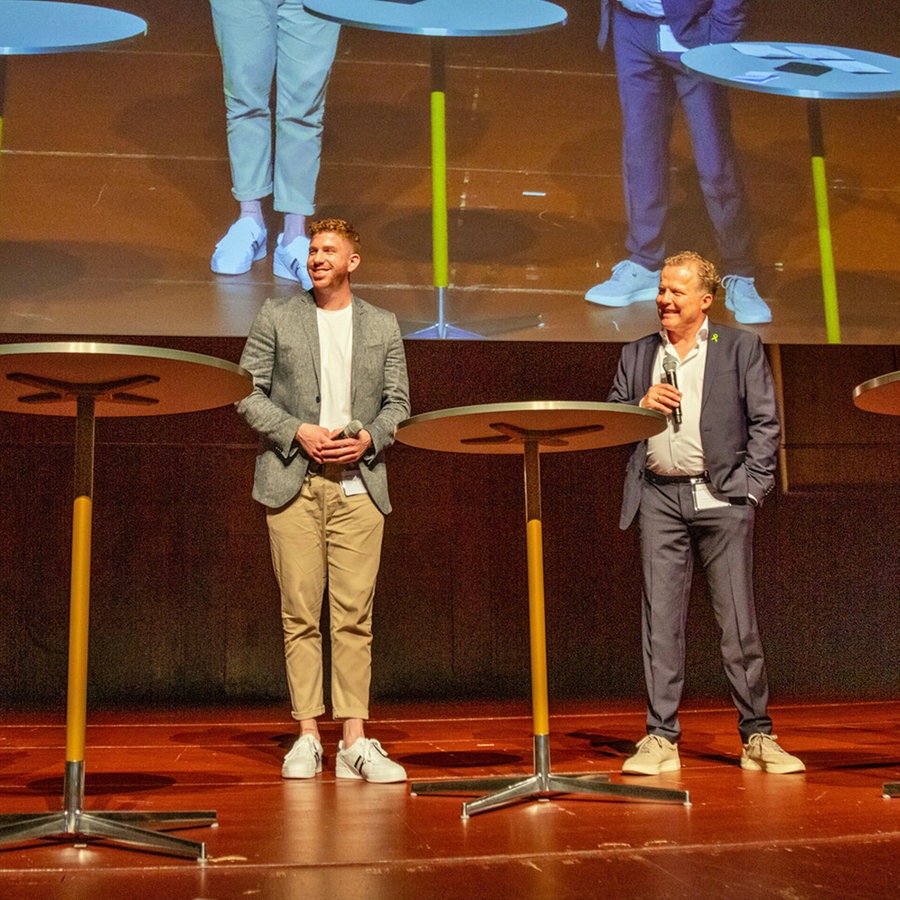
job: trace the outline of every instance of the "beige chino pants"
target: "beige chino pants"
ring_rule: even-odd
[[[334,718],[368,718],[371,672],[372,606],[381,553],[384,517],[367,494],[345,497],[338,474],[321,474],[305,478],[300,494],[284,508],[266,511],[273,567],[280,590],[286,667],[294,720],[318,717],[324,713],[322,638],[320,627],[323,598],[327,587],[330,621],[331,663],[331,696]]]

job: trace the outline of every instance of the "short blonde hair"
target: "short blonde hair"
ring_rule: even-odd
[[[665,259],[664,263],[665,267],[694,267],[703,290],[714,297],[721,283],[721,279],[715,265],[695,251],[682,251]]]
[[[345,220],[336,218],[325,218],[308,223],[307,228],[308,237],[312,237],[320,233],[329,232],[340,234],[350,242],[353,248],[354,253],[359,254],[360,250],[360,237],[358,232],[350,223]]]

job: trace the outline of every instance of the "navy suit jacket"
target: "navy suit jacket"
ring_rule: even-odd
[[[749,332],[710,322],[706,366],[704,372],[700,429],[705,461],[712,488],[727,498],[745,498],[752,494],[759,502],[773,488],[780,429],[771,373],[760,337]],[[607,401],[636,405],[659,376],[654,377],[653,364],[661,339],[657,332],[623,346],[616,376]],[[647,450],[645,441],[637,444],[627,466],[619,528],[628,529],[639,508]]]
[[[715,43],[726,43],[737,39],[745,25],[747,0],[662,0],[666,20],[678,41],[689,48]],[[603,49],[608,38],[610,15],[609,4],[617,0],[601,0],[601,21],[597,44]]]

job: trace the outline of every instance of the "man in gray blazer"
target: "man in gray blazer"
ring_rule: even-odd
[[[344,724],[336,758],[336,777],[384,783],[406,780],[405,770],[389,758],[377,740],[366,738],[363,724],[368,717],[371,674],[372,604],[380,560],[384,517],[390,510],[384,452],[393,442],[396,428],[410,413],[405,353],[396,316],[360,300],[351,290],[350,276],[360,263],[358,233],[344,220],[328,219],[309,224],[310,248],[307,264],[313,290],[265,301],[252,327],[240,361],[254,378],[254,391],[238,404],[237,410],[260,437],[252,496],[265,506],[273,564],[280,591],[286,665],[294,719],[300,722],[300,736],[285,759],[281,773],[287,778],[310,778],[322,771],[323,750],[316,720],[325,712],[320,624],[323,594],[328,591],[332,665],[331,689],[334,717]]]
[[[763,652],[756,620],[752,575],[754,513],[773,486],[780,430],[772,378],[760,339],[751,333],[711,323],[706,315],[720,282],[713,264],[688,251],[668,258],[662,270],[656,303],[662,330],[624,346],[609,400],[659,411],[668,417],[666,430],[637,445],[627,465],[620,525],[624,530],[637,518],[642,562],[642,646],[647,695],[647,735],[621,769],[626,774],[656,774],[680,769],[677,741],[681,735],[678,712],[684,682],[685,630],[695,551],[705,571],[712,605],[721,631],[720,650],[735,706],[743,745],[742,768],[779,774],[804,771],[804,764],[777,745],[767,710],[768,690]]]

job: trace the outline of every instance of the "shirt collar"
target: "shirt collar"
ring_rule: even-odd
[[[695,340],[695,349],[709,340],[709,318],[705,315],[704,320],[697,333]],[[666,352],[671,345],[665,328],[661,327],[659,331],[663,347]]]

